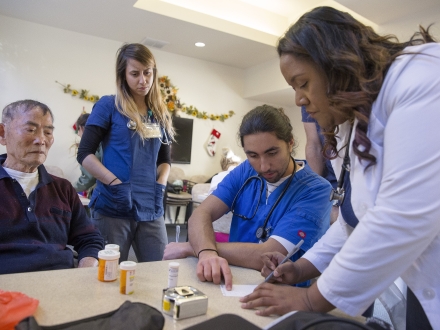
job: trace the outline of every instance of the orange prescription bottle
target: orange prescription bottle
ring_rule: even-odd
[[[123,294],[132,294],[134,291],[134,281],[136,265],[136,262],[129,261],[125,261],[120,263],[120,293]]]
[[[118,269],[118,262],[120,257],[120,253],[112,250],[101,250],[98,254],[99,263],[98,268],[98,280],[106,282],[109,281],[114,281],[117,279]]]

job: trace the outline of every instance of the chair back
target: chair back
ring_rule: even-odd
[[[170,171],[170,173],[168,177],[168,182],[172,184],[175,180],[182,180],[182,181],[186,178],[185,175],[184,171],[180,168],[171,166]]]
[[[196,183],[192,188],[191,192],[192,196],[192,200],[195,202],[201,203],[208,195],[210,188],[210,184],[208,183]]]

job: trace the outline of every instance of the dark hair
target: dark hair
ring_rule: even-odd
[[[20,112],[24,113],[32,110],[33,109],[39,107],[45,116],[48,112],[54,122],[54,117],[52,112],[47,105],[37,101],[33,100],[22,100],[11,103],[4,108],[2,114],[2,123],[8,123],[15,119],[16,114]]]
[[[238,137],[240,140],[242,148],[244,145],[243,140],[244,136],[258,133],[267,132],[274,133],[279,140],[282,140],[288,143],[293,139],[292,127],[290,123],[290,120],[284,112],[282,108],[278,109],[265,104],[266,105],[259,106],[250,111],[244,116],[239,128]]]
[[[90,114],[88,113],[82,113],[78,118],[76,122],[76,126],[78,130],[81,127],[85,127],[87,121]]]
[[[299,58],[312,61],[326,76],[328,87],[327,93],[330,109],[333,113],[337,113],[349,120],[358,119],[353,147],[355,153],[359,158],[368,160],[370,165],[375,164],[376,159],[370,152],[371,142],[367,136],[367,131],[372,105],[377,97],[388,69],[396,57],[402,54],[403,49],[408,46],[434,42],[429,30],[419,26],[420,32],[414,34],[408,42],[400,43],[394,35],[380,36],[370,27],[364,25],[347,13],[339,11],[330,7],[318,7],[303,15],[295,24],[290,27],[283,37],[278,41],[277,50],[279,55],[290,54]],[[323,154],[325,158],[335,158],[337,155],[335,134],[337,133],[337,126],[323,127],[325,139]]]

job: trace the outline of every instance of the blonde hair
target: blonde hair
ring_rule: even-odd
[[[140,135],[142,139],[147,139],[147,130],[143,124],[141,116],[138,110],[126,80],[126,71],[128,59],[133,59],[146,66],[149,65],[153,66],[153,72],[154,74],[153,83],[149,92],[145,97],[145,102],[148,108],[152,110],[154,116],[162,127],[164,127],[170,140],[174,140],[175,131],[172,125],[172,120],[161,94],[158,79],[156,64],[154,57],[150,50],[142,44],[133,43],[131,44],[125,44],[117,51],[116,70],[116,77],[117,91],[115,101],[115,105],[120,113],[136,123],[136,132]]]

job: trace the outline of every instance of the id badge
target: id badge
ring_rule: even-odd
[[[162,136],[160,128],[160,125],[156,123],[144,123],[146,130],[147,135],[146,133],[147,138],[159,138]]]

